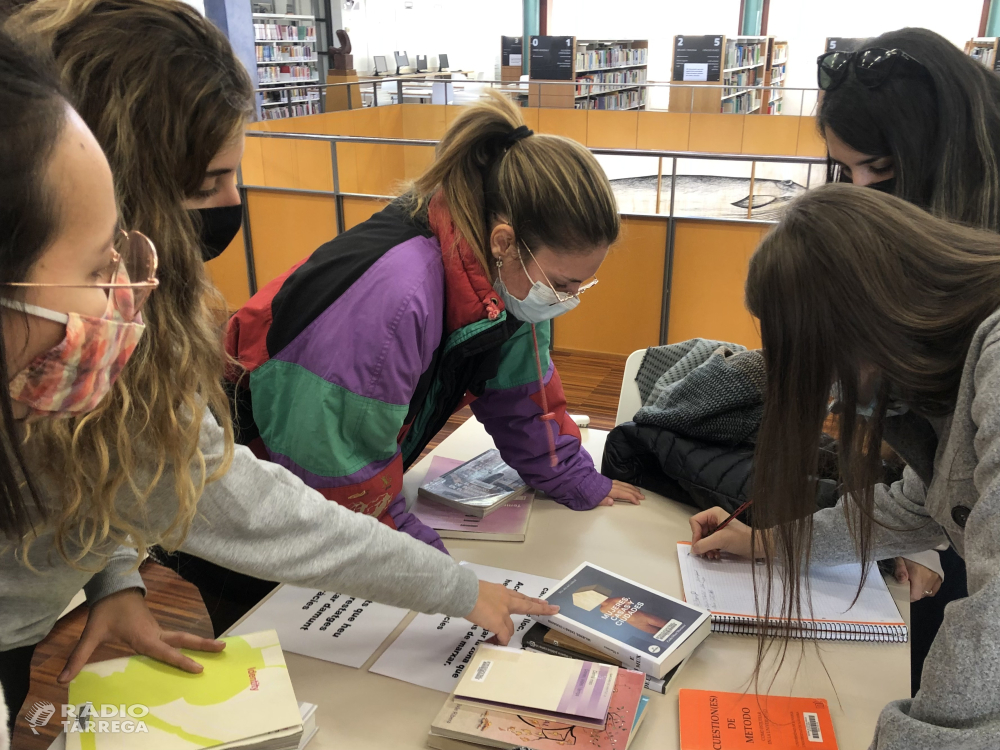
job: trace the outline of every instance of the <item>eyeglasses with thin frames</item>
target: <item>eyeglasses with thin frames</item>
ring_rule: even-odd
[[[116,236],[111,261],[100,277],[110,280],[93,284],[74,284],[19,282],[2,283],[0,286],[15,288],[88,288],[93,287],[103,289],[112,300],[115,308],[125,321],[132,322],[137,317],[151,294],[160,285],[157,277],[158,261],[155,247],[151,240],[139,231],[120,230]]]
[[[559,304],[563,304],[574,299],[578,299],[586,291],[592,288],[598,283],[598,279],[594,279],[590,282],[579,287],[576,293],[572,294],[566,294],[555,289],[554,286],[526,243],[522,241],[521,244],[523,244],[529,255],[534,262],[544,278],[546,283],[556,296],[557,302],[549,304],[552,306]],[[531,278],[527,271],[519,252],[519,259],[526,274],[530,280]]]

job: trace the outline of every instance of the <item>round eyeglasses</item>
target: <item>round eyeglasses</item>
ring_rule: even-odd
[[[160,284],[156,277],[158,262],[155,246],[150,239],[137,230],[128,231],[120,230],[115,237],[111,260],[106,268],[98,274],[101,281],[91,284],[73,284],[22,282],[1,283],[0,286],[18,288],[84,288],[95,287],[105,290],[114,307],[124,320],[131,322],[137,318],[150,295]]]

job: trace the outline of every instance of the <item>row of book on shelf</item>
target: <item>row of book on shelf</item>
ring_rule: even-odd
[[[316,41],[316,30],[314,25],[291,25],[267,23],[254,23],[255,41]]]
[[[762,78],[757,75],[757,69],[752,68],[743,70],[726,73],[723,77],[723,84],[728,87],[739,87],[756,86],[764,84]],[[724,88],[722,96],[728,96],[736,92],[736,88]]]
[[[282,119],[290,117],[296,117],[322,113],[318,100],[310,102],[298,103],[279,106],[262,108],[261,113],[261,119],[265,120]]]
[[[258,81],[263,84],[317,80],[317,74],[315,69],[307,65],[274,64],[276,65],[258,67]]]
[[[575,109],[602,110],[623,110],[636,109],[646,105],[646,89],[632,89],[606,94],[597,94],[589,96],[585,99],[578,99],[575,104]]]
[[[220,654],[189,653],[204,664],[197,701],[187,701],[191,676],[140,655],[87,666],[70,685],[68,703],[84,714],[106,717],[105,709],[119,710],[122,694],[142,709],[136,718],[157,728],[155,743],[144,737],[143,746],[163,750],[187,749],[190,727],[197,726],[205,748],[241,747],[250,750],[298,750],[317,732],[316,707],[297,701],[283,654],[287,651],[359,669],[380,651],[368,671],[448,694],[435,719],[430,714],[426,745],[437,750],[560,750],[570,745],[602,750],[627,750],[651,712],[662,709],[662,699],[694,652],[715,633],[751,635],[779,624],[758,617],[754,593],[765,585],[763,567],[733,556],[711,561],[692,555],[690,542],[676,543],[684,595],[683,601],[586,561],[560,580],[469,563],[477,576],[560,606],[557,614],[521,618],[507,647],[501,647],[494,636],[462,619],[419,613],[399,630],[408,611],[325,591],[282,586],[235,627]],[[682,750],[734,750],[738,748],[801,748],[838,750],[828,703],[820,698],[678,689],[679,731]],[[434,457],[412,509],[446,536],[474,535],[499,540],[523,539],[534,494],[493,450],[465,462]],[[859,594],[860,564],[811,569],[801,582],[815,619],[799,622],[791,634],[802,639],[905,643],[908,631],[881,575],[869,575]],[[66,748],[122,748],[121,735],[103,734],[86,722],[71,720],[67,725]],[[470,518],[469,529],[434,522],[434,512],[459,526]],[[489,532],[482,527],[490,518],[503,523]],[[660,746],[664,740],[650,737],[649,747]]]
[[[265,44],[256,46],[256,62],[295,62],[301,60],[315,61],[316,54],[313,48],[307,45],[279,45]]]
[[[748,90],[743,92],[722,101],[722,113],[747,114],[757,111],[762,103],[761,90]]]
[[[760,64],[766,55],[767,42],[758,42],[746,43],[738,42],[727,48],[726,53],[725,68],[734,68]]]
[[[263,104],[266,105],[297,103],[308,101],[318,101],[320,97],[319,89],[311,88],[296,88],[269,91],[263,92]]]
[[[610,87],[587,85],[591,84],[641,84],[647,81],[647,72],[645,68],[623,70],[589,74],[577,77],[577,95],[602,92],[610,89]]]
[[[576,71],[582,71],[627,65],[639,65],[646,64],[648,56],[648,48],[634,48],[612,47],[578,52],[576,56]]]

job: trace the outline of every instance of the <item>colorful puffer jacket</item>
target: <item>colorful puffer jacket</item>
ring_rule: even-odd
[[[610,493],[611,481],[600,475],[580,441],[580,432],[566,413],[562,384],[549,355],[550,323],[538,325],[536,329],[557,461],[553,467],[543,413],[531,326],[508,316],[472,250],[456,233],[442,198],[431,202],[427,226],[414,221],[397,202],[324,245],[291,271],[267,284],[231,320],[226,347],[247,372],[233,389],[239,441],[252,446],[258,454],[282,465],[325,496],[444,549],[437,535],[405,510],[401,477],[453,412],[469,403],[506,460],[530,485],[575,510],[591,509]]]

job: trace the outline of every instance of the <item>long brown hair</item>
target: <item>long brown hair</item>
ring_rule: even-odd
[[[817,121],[821,132],[830,129],[849,146],[867,155],[892,157],[896,182],[894,194],[929,210],[941,217],[1000,232],[1000,76],[965,54],[949,40],[928,29],[908,28],[892,31],[866,42],[863,48],[902,49],[921,63],[916,66],[897,66],[881,85],[868,89],[851,73],[839,87],[823,94]],[[832,161],[827,172],[832,177]]]
[[[512,143],[509,136],[525,124],[518,108],[498,93],[490,92],[486,99],[465,108],[438,143],[435,162],[410,188],[407,197],[414,213],[424,212],[434,193],[442,192],[456,227],[473,249],[485,270],[490,273],[489,235],[492,221],[501,217],[510,223],[517,237],[530,247],[545,246],[555,251],[589,249],[612,244],[620,233],[620,220],[614,195],[604,172],[592,154],[577,142],[555,135],[532,135]]]
[[[54,204],[45,176],[53,151],[65,125],[68,105],[61,93],[57,79],[47,67],[0,31],[0,284],[23,283],[52,240],[58,228],[58,209]],[[22,429],[14,416],[8,388],[0,396],[2,428],[0,435],[0,535],[16,542],[30,531],[35,521],[28,499],[37,505],[38,494],[22,448]],[[7,384],[14,375],[7,368],[7,343],[0,333],[0,383]],[[14,324],[16,318],[25,318],[5,307],[0,313],[4,323]],[[15,297],[15,288],[1,288],[4,297]]]
[[[1000,307],[1000,235],[941,220],[898,198],[869,189],[833,184],[810,191],[790,205],[780,223],[767,235],[751,259],[746,287],[746,307],[759,319],[767,377],[765,407],[754,458],[753,497],[754,556],[767,560],[766,591],[757,592],[758,610],[765,618],[782,617],[782,659],[793,627],[804,615],[798,576],[808,569],[821,435],[832,385],[839,384],[843,403],[853,406],[865,390],[865,379],[875,383],[876,405],[872,418],[860,418],[850,406],[839,414],[840,466],[845,510],[853,539],[867,572],[873,553],[875,486],[880,478],[880,448],[889,393],[923,416],[945,415],[953,410],[969,346],[979,324]],[[779,612],[772,612],[770,580],[776,566],[785,588]],[[758,654],[758,671],[771,642],[762,631]]]
[[[60,494],[55,520],[57,548],[65,558],[77,558],[106,538],[142,549],[147,543],[142,530],[143,500],[157,482],[173,480],[179,509],[164,542],[176,545],[187,532],[205,483],[221,476],[231,463],[233,439],[228,403],[221,384],[226,362],[219,322],[210,310],[224,308],[203,269],[198,231],[182,202],[197,192],[212,158],[239,135],[252,111],[252,84],[223,34],[187,4],[171,0],[37,0],[10,19],[8,29],[52,55],[66,90],[106,153],[115,179],[124,226],[147,233],[158,248],[160,286],[144,310],[146,332],[111,394],[95,412],[76,420],[40,422],[33,430],[33,449],[43,455]],[[224,424],[226,452],[210,474],[197,440],[207,408]],[[139,500],[127,518],[113,500],[126,482]],[[139,465],[152,479],[144,486],[136,486]]]

